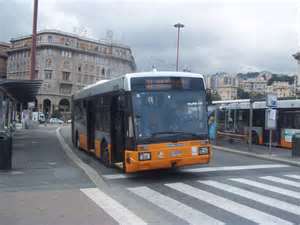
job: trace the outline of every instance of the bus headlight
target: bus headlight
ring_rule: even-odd
[[[149,152],[140,152],[139,155],[139,160],[142,161],[151,160],[151,153]]]
[[[207,154],[208,154],[209,151],[207,147],[200,147],[199,149],[199,153],[200,155]]]

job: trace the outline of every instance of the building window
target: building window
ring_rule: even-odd
[[[72,58],[72,52],[70,51],[66,51],[62,50],[61,52],[61,56],[63,57]]]
[[[81,65],[79,65],[78,68],[78,72],[81,72]]]
[[[52,49],[46,49],[46,54],[50,56],[51,54],[52,56]]]
[[[50,70],[45,70],[45,79],[50,79],[48,80],[52,79],[52,71]]]
[[[62,80],[66,81],[70,81],[70,72],[62,72]]]
[[[53,37],[49,35],[48,38],[48,42],[51,43],[53,42]]]
[[[102,76],[105,76],[105,68],[102,68],[101,73]]]
[[[52,63],[52,61],[49,57],[47,60],[46,58],[46,67],[50,67]]]

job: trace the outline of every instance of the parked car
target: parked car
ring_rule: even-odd
[[[50,118],[49,123],[52,124],[63,124],[64,122],[64,121],[57,118]]]

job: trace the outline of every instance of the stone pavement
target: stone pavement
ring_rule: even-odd
[[[100,219],[105,224],[115,224],[108,215],[93,202],[88,199],[85,194],[79,190],[83,188],[95,188],[95,186],[82,170],[75,165],[66,155],[61,146],[56,136],[56,127],[53,126],[49,127],[43,127],[27,130],[17,130],[13,138],[13,170],[9,172],[4,171],[0,171],[0,225],[30,225],[41,224],[45,225],[50,224],[62,224],[66,225],[71,224],[99,224]]]

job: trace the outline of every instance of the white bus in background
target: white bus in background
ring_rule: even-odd
[[[296,133],[300,133],[300,99],[295,99],[293,100],[278,100],[277,107],[277,113],[276,118],[277,122],[277,126],[272,136],[273,143],[276,143],[277,146],[287,148],[292,148],[292,138]],[[240,103],[220,104],[220,116],[219,121],[221,130],[225,131],[226,130],[234,130],[234,125],[236,122],[236,127],[235,132],[242,134],[246,134],[248,130],[249,116],[249,103]],[[268,144],[269,137],[269,133],[267,129],[265,129],[265,119],[266,101],[258,101],[253,103],[253,116],[252,139],[253,143],[258,144]],[[236,117],[235,119],[234,112],[236,109]]]

